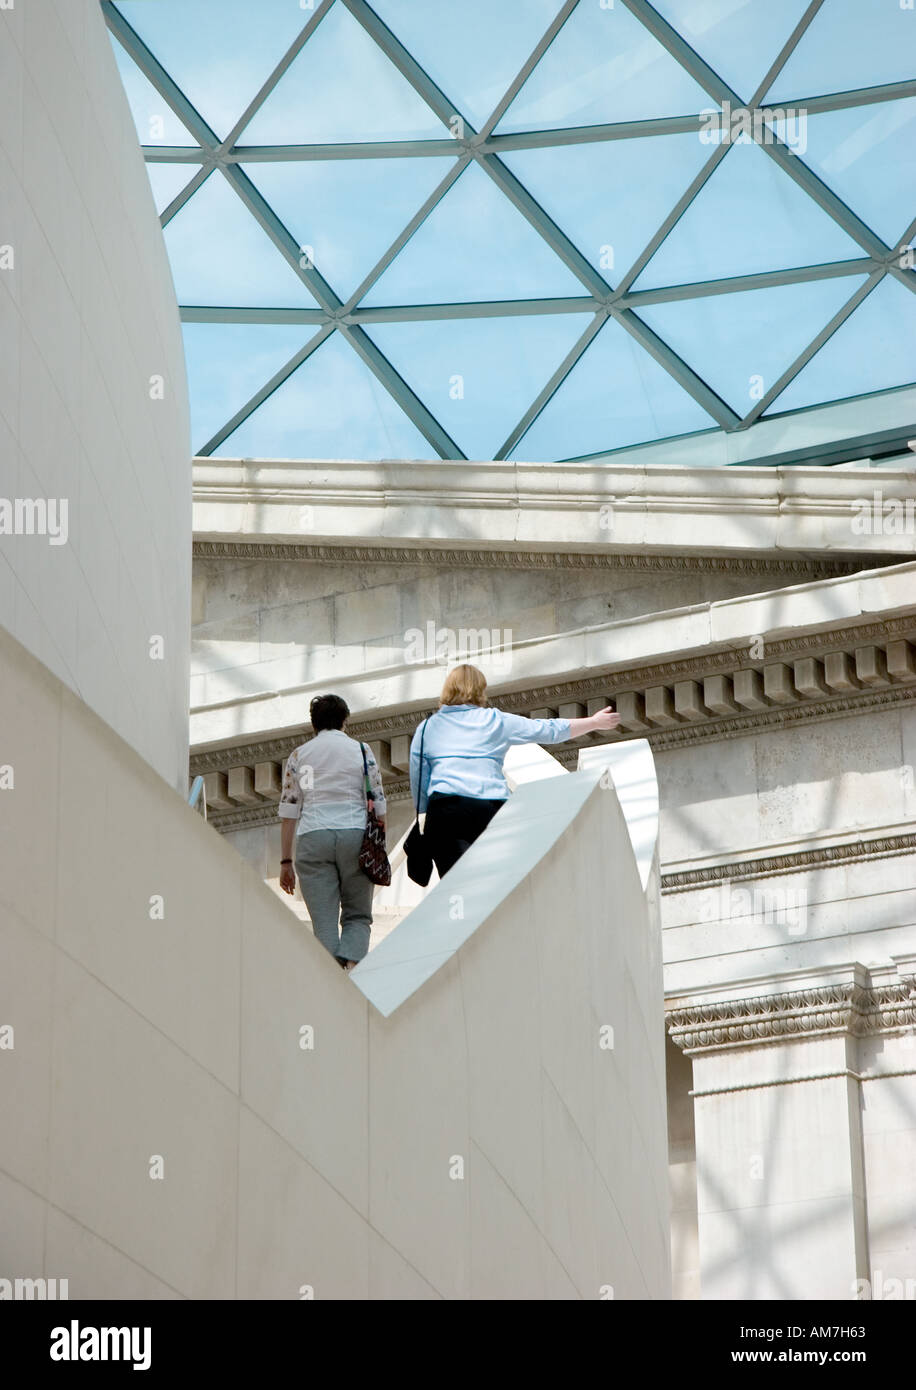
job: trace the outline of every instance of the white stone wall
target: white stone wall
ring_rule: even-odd
[[[830,860],[825,851],[872,840],[893,842],[913,832],[916,711],[909,700],[889,709],[658,754],[663,870],[672,873],[735,862],[734,876],[712,885],[662,895],[666,995],[679,1008],[828,988],[858,978],[872,985],[912,977],[916,960],[916,878],[912,851]],[[857,1281],[867,1280],[873,1298],[913,1297],[916,1289],[916,1030],[903,1011],[875,1036],[856,1037],[859,1015],[852,1014],[848,1029],[793,1040],[790,1029],[753,1045],[754,1030],[736,1031],[725,1050],[699,1051],[687,1072],[675,1065],[669,1073],[669,1113],[677,1113],[691,1084],[697,1091],[695,1153],[680,1124],[672,1141],[674,1280],[681,1297],[770,1299],[853,1298]],[[796,855],[816,856],[788,872],[765,871],[744,877],[742,861]],[[687,1165],[695,1162],[698,1178],[691,1212]]]
[[[873,1298],[916,1299],[916,1178],[916,1038],[916,1031],[896,1037],[871,1039],[859,1047],[863,1064],[897,1074],[872,1081],[864,1088],[862,1120],[864,1170],[868,1204],[869,1252],[868,1276]]]
[[[283,560],[197,560],[194,565],[191,704],[195,708],[260,692],[285,690],[310,681],[332,681],[404,663],[411,630],[426,631],[426,625],[459,630],[496,632],[496,645],[516,643],[670,608],[710,602],[774,587],[772,574],[748,573],[629,573],[567,567],[546,570],[368,562],[341,564]],[[207,717],[197,716],[198,742],[207,738]]]
[[[67,501],[66,544],[35,534],[0,535],[0,622],[121,734],[172,784],[186,789],[188,639],[190,572],[190,451],[183,349],[170,270],[137,139],[97,0],[20,0],[0,9],[0,249],[0,327],[0,498]],[[150,641],[163,638],[163,660],[150,659]]]
[[[916,708],[909,700],[887,710],[783,729],[770,728],[756,736],[662,752],[657,756],[661,802],[660,842],[664,872],[738,861],[813,852],[869,838],[884,839],[911,832],[916,804]],[[663,895],[666,991],[673,994],[853,960],[870,963],[916,952],[916,880],[912,853],[802,865],[790,872],[770,873]]]
[[[307,1285],[317,1298],[583,1298],[670,1297],[660,941],[650,904],[657,889],[657,863],[644,892],[617,797],[589,772],[524,787],[458,867],[349,977],[231,847],[175,796],[145,763],[43,666],[0,631],[0,727],[15,756],[15,785],[0,792],[0,1024],[15,1031],[0,1057],[0,1277],[68,1278],[70,1298],[299,1298]],[[49,817],[59,827],[53,857],[46,856]],[[603,1025],[614,1028],[612,1049],[600,1046]]]

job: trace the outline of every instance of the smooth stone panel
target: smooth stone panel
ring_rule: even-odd
[[[45,1201],[32,1190],[0,1170],[0,1229],[2,1236],[0,1247],[0,1279],[35,1278],[43,1276],[44,1264],[45,1225],[47,1209]],[[61,1268],[61,1277],[66,1277],[65,1271]]]
[[[97,775],[108,748],[108,733],[101,721],[86,721],[76,700],[64,698],[61,743],[60,813],[70,831],[59,844],[61,897],[57,928],[58,944],[228,1085],[235,1085],[238,1072],[238,1020],[240,932],[240,864],[199,817],[177,799],[165,801],[151,773],[148,797],[136,796],[133,776],[122,756],[105,780]],[[223,861],[220,875],[201,876],[199,856],[211,848]],[[97,866],[106,862],[105,891],[100,898]],[[137,846],[141,850],[139,866],[133,861]]]
[[[368,1297],[369,1230],[362,1216],[292,1148],[244,1105],[240,1115],[238,1217],[239,1241],[239,1281],[234,1295],[241,1299],[364,1300]]]
[[[55,1207],[49,1207],[47,1222],[47,1249],[45,1265],[49,1277],[57,1277],[54,1272],[59,1270],[69,1281],[69,1298],[101,1300],[172,1300],[180,1297],[178,1292],[108,1243]]]
[[[371,1227],[369,1233],[369,1300],[430,1301],[441,1299],[441,1295],[385,1240]]]
[[[541,1234],[532,1221],[530,1212],[519,1200],[512,1184],[506,1180],[481,1149],[474,1143],[471,1152],[470,1182],[470,1212],[471,1280],[474,1300],[544,1300],[544,1280],[540,1260]],[[508,1248],[514,1251],[513,1262],[508,1263],[501,1252]]]
[[[53,948],[44,936],[0,908],[0,1029],[13,1045],[0,1047],[0,1110],[3,1120],[2,1169],[40,1194],[46,1194],[48,1178],[48,1118],[51,1101],[51,1039],[55,961]]]
[[[243,895],[241,1096],[246,1105],[276,1131],[357,1210],[368,1215],[369,1188],[368,1151],[369,1050],[367,1002],[307,926],[286,910],[252,874],[245,873]]]
[[[51,1113],[49,1199],[186,1297],[233,1297],[236,1248],[237,1102],[228,1090],[85,970],[61,954],[58,958],[54,1005],[53,1103]],[[151,1178],[155,1156],[164,1159],[164,1178]]]
[[[371,1011],[369,1029],[370,1081],[369,1120],[369,1218],[373,1225],[443,1297],[451,1299],[472,1296],[469,1235],[470,1203],[468,1176],[472,1162],[469,1120],[469,1087],[466,1033],[461,1001],[459,963],[453,956],[422,989],[400,1005],[394,1018],[386,1019]],[[425,1044],[429,1036],[436,1037],[435,1050]]]

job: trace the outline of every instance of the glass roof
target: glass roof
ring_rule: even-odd
[[[578,460],[707,435],[710,461],[721,462],[721,440],[741,436],[743,460],[753,459],[755,434],[768,461],[816,461],[822,435],[824,458],[838,458],[837,421],[816,408],[849,402],[848,434],[863,457],[868,439],[854,403],[916,385],[916,11],[887,0],[452,0],[102,0],[160,214],[184,324],[195,452],[236,457]]]

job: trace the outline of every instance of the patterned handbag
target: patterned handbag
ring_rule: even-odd
[[[367,824],[358,859],[359,866],[374,885],[387,886],[391,881],[391,867],[387,856],[385,831],[375,813],[373,796],[369,776],[365,745],[360,743],[362,753],[367,804]]]

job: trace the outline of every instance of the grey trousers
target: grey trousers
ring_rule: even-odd
[[[295,866],[315,936],[337,959],[359,961],[368,953],[372,914],[373,884],[358,866],[358,857],[364,837],[363,829],[326,829],[303,832],[296,837]]]

